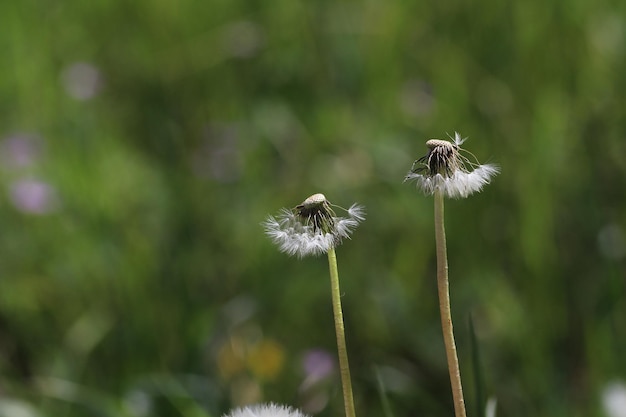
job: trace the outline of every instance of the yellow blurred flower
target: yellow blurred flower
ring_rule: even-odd
[[[237,337],[232,337],[220,347],[217,353],[217,365],[221,376],[226,380],[230,380],[243,373],[249,371],[254,377],[264,380],[272,380],[282,371],[285,360],[285,352],[283,347],[277,342],[271,339],[261,339],[260,341],[252,343]]]
[[[272,380],[280,373],[284,365],[285,353],[283,347],[276,341],[269,339],[263,339],[256,345],[252,347],[248,354],[247,359],[248,367],[255,376],[261,379]]]

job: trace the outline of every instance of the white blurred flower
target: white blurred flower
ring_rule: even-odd
[[[494,397],[490,397],[487,402],[486,406],[485,415],[487,417],[496,417],[496,415],[497,399]]]
[[[455,198],[464,198],[475,192],[480,191],[484,185],[488,184],[493,176],[500,172],[498,166],[491,164],[480,164],[472,154],[459,147],[465,141],[455,132],[454,142],[436,139],[432,139],[426,142],[428,153],[423,157],[415,161],[410,171],[405,178],[405,181],[414,180],[419,188],[426,194],[433,194],[437,189],[441,190],[446,197]],[[461,151],[468,153],[475,161],[475,162],[462,155]]]
[[[610,259],[618,260],[626,256],[626,237],[619,224],[615,223],[609,223],[600,230],[597,237],[598,245],[601,254]]]
[[[300,411],[287,406],[280,405],[269,403],[271,404],[262,404],[238,408],[223,416],[224,417],[308,417]]]
[[[333,210],[331,205],[323,194],[314,194],[293,209],[282,209],[276,217],[270,216],[263,224],[266,234],[278,245],[280,250],[285,253],[302,257],[309,255],[319,255],[327,252],[332,248],[341,243],[342,239],[349,238],[352,232],[364,218],[364,209],[355,203],[346,211],[349,217],[338,217]]]
[[[8,397],[0,398],[0,416],[23,417],[41,417],[42,415],[32,404],[25,402],[21,400],[15,399]]]
[[[620,381],[614,381],[605,386],[602,392],[602,404],[606,417],[626,417],[626,385]]]
[[[86,62],[75,62],[63,69],[61,76],[61,80],[68,95],[79,101],[86,101],[96,96],[101,90],[103,82],[102,76],[100,70],[93,64]]]

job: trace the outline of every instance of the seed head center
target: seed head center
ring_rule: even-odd
[[[325,233],[328,233],[332,231],[334,226],[334,218],[335,214],[324,194],[318,193],[307,198],[299,205],[295,209],[298,216],[307,224],[311,225],[316,232],[320,230]]]

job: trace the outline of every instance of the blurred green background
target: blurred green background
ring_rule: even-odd
[[[21,1],[0,2],[0,196],[0,416],[153,416],[218,417],[237,405],[261,401],[286,403],[323,417],[342,415],[326,258],[289,258],[272,245],[259,224],[268,216],[319,191],[344,208],[356,201],[366,207],[367,219],[338,251],[347,335],[357,406],[360,416],[383,416],[381,392],[397,416],[452,416],[453,409],[441,334],[436,293],[432,200],[402,180],[414,160],[426,152],[424,141],[459,131],[480,161],[498,163],[503,171],[482,193],[445,205],[453,314],[469,416],[481,416],[486,398],[497,398],[498,416],[602,416],[607,387],[626,389],[626,258],[626,3],[607,0],[497,2],[272,1]]]

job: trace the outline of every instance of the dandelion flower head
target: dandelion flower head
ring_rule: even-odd
[[[355,203],[347,210],[343,209],[348,217],[338,217],[332,207],[340,208],[331,204],[324,195],[319,193],[311,196],[292,209],[283,208],[276,217],[270,216],[263,224],[266,233],[279,248],[283,252],[289,255],[297,255],[301,257],[309,255],[319,255],[327,252],[342,242],[344,238],[349,238],[353,231],[364,218],[364,209]]]
[[[298,410],[285,406],[271,403],[269,404],[262,404],[238,408],[223,416],[224,417],[309,417]]]
[[[460,146],[465,140],[460,137],[459,133],[455,133],[453,142],[436,139],[427,140],[426,144],[428,151],[426,155],[415,161],[410,172],[405,176],[405,181],[415,181],[418,187],[426,194],[434,194],[435,190],[440,190],[444,196],[452,198],[464,198],[475,192],[481,191],[482,187],[490,182],[492,177],[499,173],[499,167],[492,164],[480,164],[472,154]],[[465,154],[469,155],[472,159],[468,158]]]

